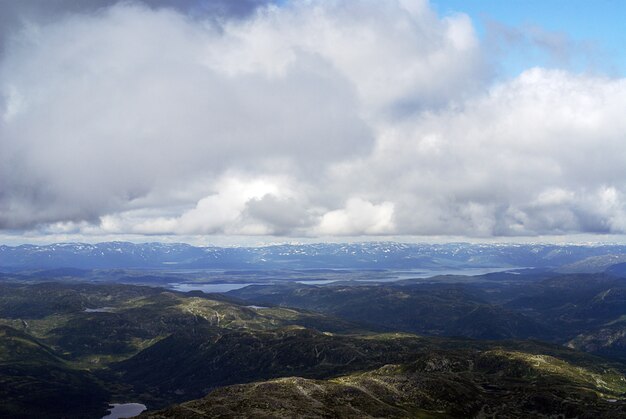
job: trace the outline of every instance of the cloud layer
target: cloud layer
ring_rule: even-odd
[[[626,233],[626,118],[626,80],[532,67],[513,79],[495,82],[484,51],[467,15],[438,17],[425,1],[350,1],[292,1],[280,6],[253,1],[231,3],[229,11],[199,10],[197,6],[162,7],[158,4],[104,2],[87,10],[71,10],[45,18],[29,14],[6,35],[0,66],[0,229],[16,231],[35,230],[43,233],[116,234],[202,234],[303,236],[386,235],[461,235],[477,237],[585,233]]]

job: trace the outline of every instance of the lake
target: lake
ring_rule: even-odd
[[[131,418],[137,416],[141,413],[147,409],[145,405],[138,403],[126,403],[122,404],[110,404],[110,413],[101,419],[112,419]]]
[[[184,292],[194,291],[198,290],[207,293],[225,293],[229,291],[236,290],[251,285],[264,285],[259,283],[213,283],[209,284],[203,283],[171,283],[166,286],[173,290]]]
[[[406,279],[419,278],[427,278],[442,275],[460,275],[471,276],[482,275],[490,273],[510,271],[518,268],[497,268],[476,268],[454,269],[430,270],[426,269],[414,270],[383,271],[380,278],[362,279],[352,279],[352,281],[359,282],[393,282]],[[291,282],[308,285],[323,285],[345,280],[340,278],[333,279],[307,280],[296,280],[292,281],[284,280],[278,281],[238,283],[194,283],[188,282],[182,283],[171,283],[166,286],[174,290],[183,292],[196,291],[201,291],[207,293],[225,293],[234,290],[240,289],[250,285],[265,285],[286,284]]]

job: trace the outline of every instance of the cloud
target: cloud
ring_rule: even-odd
[[[291,2],[283,9],[267,10],[262,16],[243,25],[233,21],[227,25],[225,35],[211,57],[211,64],[235,76],[262,71],[269,75],[281,75],[304,55],[319,57],[334,68],[351,83],[357,93],[360,107],[371,116],[395,110],[407,111],[444,103],[475,87],[481,80],[482,60],[471,22],[465,14],[439,19],[430,9],[427,2],[369,1],[344,2],[340,1]]]
[[[134,233],[147,234],[171,234],[175,233],[190,234],[270,234],[275,232],[269,226],[283,224],[279,214],[268,212],[274,210],[280,209],[283,200],[290,200],[293,192],[288,190],[288,186],[283,179],[262,178],[246,179],[227,177],[218,182],[216,193],[204,197],[198,201],[195,207],[186,211],[179,216],[151,219],[141,222],[131,219],[121,226],[116,222],[110,232],[121,233],[131,229]],[[145,217],[140,213],[140,219]],[[261,222],[255,222],[256,217]]]
[[[2,200],[0,204],[0,227],[26,228],[39,224],[69,221],[97,222],[101,217],[130,210],[148,199],[153,207],[169,207],[165,190],[182,189],[202,178],[209,189],[226,172],[236,170],[262,175],[287,173],[308,183],[310,178],[323,176],[329,163],[366,155],[374,145],[373,114],[392,112],[397,105],[445,103],[468,73],[476,73],[479,61],[471,26],[464,17],[440,21],[425,5],[408,9],[397,3],[298,2],[282,8],[268,7],[249,19],[223,22],[193,19],[175,10],[147,8],[138,3],[122,3],[88,14],[69,14],[51,22],[32,22],[14,36],[0,68],[0,81],[5,104],[2,114]],[[186,204],[199,203],[211,189],[187,195]],[[249,212],[258,218],[259,208],[250,203]],[[461,70],[446,70],[462,62]],[[212,227],[200,227],[198,231],[212,231]],[[332,209],[334,202],[321,202]]]
[[[210,61],[211,53],[225,36],[216,26],[201,24],[171,10],[153,10],[135,5],[118,5],[95,16],[72,16],[58,23],[30,28],[12,45],[0,71],[0,78],[6,103],[2,118],[2,200],[0,222],[3,227],[18,228],[36,223],[69,220],[95,220],[100,216],[119,209],[157,189],[177,188],[199,178],[215,179],[232,167],[256,171],[319,171],[321,165],[347,155],[366,151],[373,141],[372,135],[359,114],[353,89],[349,82],[322,59],[305,54],[279,76],[268,75],[262,69],[235,77],[223,68],[215,68]]]
[[[142,3],[110,3],[27,20],[13,30],[0,64],[0,229],[44,234],[123,235],[271,235],[300,237],[366,235],[461,235],[475,237],[626,232],[626,160],[625,80],[534,67],[509,80],[490,81],[485,52],[467,15],[439,18],[425,1],[292,1],[282,5],[242,2],[234,20],[195,10],[212,3],[196,3],[194,7],[150,7]]]
[[[374,198],[395,203],[395,221],[400,232],[415,234],[462,234],[472,236],[503,236],[577,233],[623,233],[624,199],[626,168],[622,163],[626,157],[623,145],[626,123],[619,113],[626,104],[626,80],[573,75],[563,71],[531,69],[512,80],[495,85],[488,92],[449,109],[427,113],[388,128],[380,138],[376,150],[369,158],[342,168],[342,176],[365,191],[379,191]]]
[[[20,29],[35,22],[42,23],[50,23],[74,14],[97,14],[119,3],[141,5],[155,10],[160,9],[171,9],[199,19],[212,19],[217,20],[246,18],[258,8],[268,4],[273,0],[79,0],[0,0],[0,55]]]
[[[325,213],[316,229],[316,233],[323,235],[348,235],[352,236],[361,235],[382,235],[395,232],[393,218],[394,207],[393,203],[385,202],[378,204],[374,204],[360,198],[352,198],[347,201],[345,208],[331,211]]]

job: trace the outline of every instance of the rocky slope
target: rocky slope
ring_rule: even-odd
[[[160,411],[146,413],[141,417],[152,418],[300,417],[307,418],[343,417],[348,418],[410,417],[439,418],[501,417],[512,418],[544,417],[613,418],[626,416],[626,402],[624,398],[626,378],[617,371],[590,369],[563,361],[551,356],[496,349],[483,351],[439,351],[426,353],[410,364],[388,365],[374,370],[352,374],[326,380],[314,380],[292,377],[221,388],[209,393],[206,397]]]

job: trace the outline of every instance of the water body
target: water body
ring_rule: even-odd
[[[177,291],[185,292],[196,291],[201,291],[207,293],[225,293],[230,291],[240,289],[252,285],[266,285],[285,284],[292,282],[309,285],[322,285],[339,281],[342,279],[334,279],[330,280],[313,280],[269,282],[261,283],[257,282],[251,283],[208,283],[210,284],[202,283],[171,283],[167,285],[168,288]],[[395,277],[393,280],[397,280]]]
[[[495,268],[476,268],[454,269],[430,270],[426,269],[418,270],[387,271],[381,272],[381,278],[374,277],[369,279],[352,279],[352,281],[359,282],[371,282],[375,283],[386,282],[393,282],[407,279],[420,278],[427,278],[442,275],[456,275],[473,276],[491,273],[510,271],[521,268],[501,267]],[[198,290],[207,293],[225,293],[229,291],[240,289],[250,285],[266,285],[285,284],[292,282],[307,285],[324,285],[346,280],[339,278],[333,279],[311,280],[303,280],[289,281],[285,280],[274,282],[232,283],[214,283],[210,284],[202,283],[172,283],[168,284],[168,288],[178,291],[185,292]]]
[[[453,269],[431,270],[413,270],[392,272],[393,278],[387,278],[378,282],[391,282],[399,280],[417,278],[427,278],[442,275],[453,275],[474,276],[483,275],[491,273],[504,272],[521,268],[501,267],[494,267],[492,268],[469,268]]]
[[[321,285],[333,283],[335,282],[342,281],[342,279],[332,279],[328,280],[309,280],[295,281],[296,283],[308,285]]]
[[[137,416],[141,413],[147,409],[145,405],[138,403],[126,403],[122,404],[110,404],[111,407],[109,411],[110,413],[101,419],[112,419],[131,418]]]
[[[433,270],[418,270],[392,271],[384,272],[388,275],[380,278],[362,279],[353,279],[350,281],[359,282],[386,283],[409,279],[420,279],[433,277],[443,275],[451,275],[474,276],[489,274],[489,273],[504,272],[520,268],[508,268],[475,268],[455,269]],[[328,280],[313,280],[295,281],[298,283],[308,285],[323,285],[330,284],[344,280],[340,279],[330,279]],[[519,272],[511,272],[517,274]]]
[[[169,283],[168,288],[178,291],[185,292],[193,291],[198,290],[207,293],[224,293],[251,285],[263,285],[259,283],[216,283],[212,284],[198,283]]]

